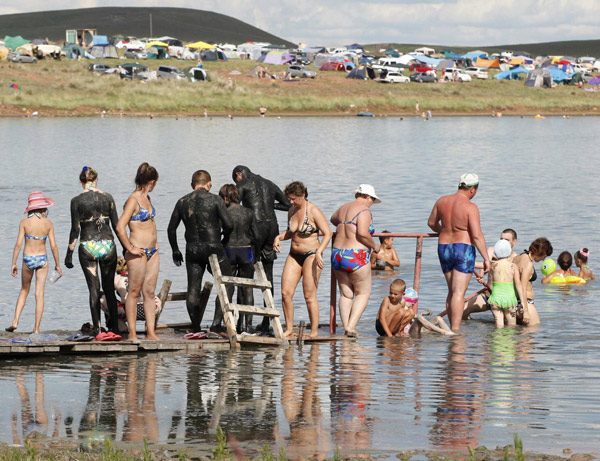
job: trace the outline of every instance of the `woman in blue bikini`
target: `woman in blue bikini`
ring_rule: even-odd
[[[156,210],[152,204],[148,194],[153,190],[159,177],[157,170],[144,161],[138,168],[135,180],[136,188],[125,203],[124,210],[117,224],[117,234],[123,243],[126,250],[125,258],[129,269],[129,293],[127,297],[125,309],[129,331],[129,339],[134,342],[138,342],[135,326],[137,311],[137,300],[141,292],[144,300],[144,310],[146,321],[146,340],[158,340],[155,331],[155,291],[159,269],[159,258],[155,220]],[[128,238],[126,229],[128,224],[130,231]]]
[[[114,284],[117,255],[112,228],[115,229],[118,218],[114,201],[111,195],[97,189],[98,173],[92,168],[84,166],[79,176],[83,192],[78,195],[71,200],[71,229],[69,239],[69,245],[65,259],[65,266],[70,269],[74,267],[72,257],[79,238],[78,256],[87,283],[90,296],[89,300],[93,326],[91,333],[97,340],[108,341],[120,340],[118,324],[118,312]],[[101,287],[106,297],[109,313],[108,328],[110,332],[104,333],[100,331],[100,309]]]
[[[357,337],[356,326],[367,305],[371,290],[371,274],[370,257],[371,251],[378,253],[381,246],[373,240],[372,235],[374,231],[372,216],[369,208],[375,203],[382,202],[375,193],[373,186],[366,184],[361,184],[355,192],[355,200],[340,207],[331,217],[331,221],[337,228],[331,256],[331,261],[340,290],[340,315],[347,337]]]
[[[25,211],[28,216],[20,221],[19,232],[13,253],[11,275],[16,278],[18,273],[17,260],[22,244],[25,239],[23,255],[22,276],[22,285],[16,305],[14,318],[11,326],[5,329],[10,332],[16,330],[18,323],[29,293],[34,273],[36,274],[36,287],[35,292],[36,304],[34,333],[39,333],[44,306],[44,295],[45,283],[48,272],[46,249],[46,240],[49,239],[52,253],[55,261],[55,269],[61,277],[62,272],[58,262],[59,258],[54,233],[53,223],[47,219],[47,209],[55,204],[53,200],[43,197],[41,192],[32,192],[28,198],[28,206]]]

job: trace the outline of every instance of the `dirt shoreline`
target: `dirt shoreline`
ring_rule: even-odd
[[[272,447],[241,443],[230,439],[228,444],[186,444],[182,443],[160,444],[148,444],[144,441],[132,442],[126,444],[91,438],[82,440],[59,439],[49,438],[34,431],[27,439],[25,447],[0,443],[0,459],[4,460],[27,459],[25,460],[52,459],[56,461],[69,460],[135,460],[140,459],[163,460],[177,459],[198,460],[252,459],[267,460],[283,460],[288,459],[283,450],[273,454]],[[512,444],[503,447],[489,448],[482,446],[471,449],[446,451],[421,449],[401,450],[397,452],[383,452],[374,449],[366,452],[347,454],[338,448],[331,459],[335,460],[366,459],[391,459],[396,458],[402,460],[420,459],[439,460],[458,459],[484,461],[493,460],[514,460],[523,459],[537,461],[557,461],[561,460],[584,461],[598,459],[599,453],[574,453],[569,449],[563,449],[563,456],[518,450]],[[318,459],[307,454],[306,459]]]

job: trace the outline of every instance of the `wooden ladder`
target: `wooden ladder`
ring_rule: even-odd
[[[283,335],[283,330],[279,318],[280,314],[275,306],[271,290],[272,285],[267,278],[262,263],[259,261],[254,264],[255,272],[258,276],[257,280],[230,276],[224,276],[221,272],[217,256],[213,254],[209,256],[209,260],[219,299],[229,340],[232,348],[240,348],[240,343],[244,343],[285,346],[288,342]],[[275,338],[240,335],[236,331],[239,314],[251,314],[259,316],[265,316],[270,318]],[[266,307],[235,304],[229,301],[226,288],[227,285],[241,286],[261,289]]]

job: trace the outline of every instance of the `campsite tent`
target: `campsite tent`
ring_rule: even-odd
[[[593,86],[599,86],[600,84],[600,75],[597,75],[588,81],[587,84]]]
[[[425,55],[430,56],[435,53],[435,49],[430,48],[426,47],[423,47],[415,49],[415,53],[421,53]]]
[[[5,47],[11,50],[15,50],[19,47],[25,44],[30,43],[30,41],[23,38],[24,37],[18,36],[12,37],[7,35],[6,37],[5,35],[4,41]]]
[[[201,50],[200,55],[202,60],[207,61],[228,61],[227,57],[224,52],[220,50],[215,48],[216,49],[207,49]]]
[[[271,51],[265,55],[261,56],[262,60],[259,58],[258,62],[262,62],[265,64],[284,65],[293,61],[294,57],[290,54],[279,51]]]
[[[214,49],[217,47],[215,46],[207,43],[203,41],[199,41],[186,45],[187,48],[200,49],[198,50],[207,49]]]
[[[92,45],[95,46],[95,45],[102,46],[106,46],[110,43],[107,36],[105,35],[95,35],[93,39]]]
[[[321,72],[322,71],[345,71],[346,69],[343,63],[331,61],[324,64],[320,67]]]
[[[549,71],[545,68],[536,68],[529,73],[525,81],[524,85],[529,87],[540,88],[552,88],[552,78]]]
[[[498,68],[500,67],[500,63],[499,59],[491,60],[484,59],[480,57],[479,56],[476,60],[475,65],[478,67],[494,68]]]
[[[497,74],[493,77],[499,80],[507,79],[510,80],[515,79],[519,79],[519,75],[529,73],[524,68],[518,67],[519,68],[511,69]]]
[[[375,78],[375,73],[372,68],[361,64],[355,68],[351,71],[349,73],[346,78],[360,79],[364,80],[373,79]]]
[[[76,59],[80,57],[84,57],[85,53],[85,51],[80,45],[68,43],[63,46],[63,51],[65,54],[66,59]]]
[[[8,59],[7,58],[8,52],[8,48],[4,47],[5,46],[0,46],[0,60]]]
[[[95,35],[93,45],[88,51],[89,55],[96,59],[118,59],[119,57],[117,49],[114,45],[109,43],[107,36],[103,36]]]
[[[563,82],[564,80],[568,80],[575,74],[573,73],[567,73],[560,69],[555,66],[551,66],[546,68],[543,70],[547,70],[550,74],[553,81],[558,82]]]

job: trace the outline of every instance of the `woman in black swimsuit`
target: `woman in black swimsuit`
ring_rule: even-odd
[[[281,287],[284,313],[286,324],[285,336],[292,336],[294,313],[293,296],[301,277],[303,281],[303,290],[311,324],[311,337],[318,337],[319,309],[316,293],[321,272],[324,267],[322,254],[333,236],[325,217],[319,208],[307,201],[307,188],[300,182],[293,182],[285,187],[284,193],[289,199],[292,206],[288,212],[288,225],[287,230],[276,237],[273,246],[276,252],[281,252],[280,241],[292,239],[290,252],[286,260],[282,275]],[[319,241],[319,231],[323,234],[323,239]]]

